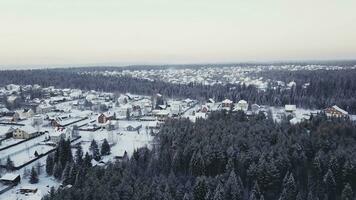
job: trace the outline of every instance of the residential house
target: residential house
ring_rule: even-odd
[[[52,142],[58,144],[61,139],[65,139],[66,137],[66,133],[65,135],[64,129],[57,129],[56,131],[49,133],[49,140]]]
[[[334,106],[327,108],[324,110],[327,116],[330,117],[346,117],[348,116],[348,112],[347,112],[339,107],[335,105]]]
[[[240,100],[235,106],[234,111],[236,111],[240,110],[246,112],[248,109],[248,105],[247,101],[243,100]]]
[[[18,139],[28,139],[30,138],[30,134],[24,130],[20,129],[21,128],[16,128],[13,132],[13,138]]]
[[[42,101],[36,108],[36,113],[38,114],[42,114],[47,113],[55,109],[55,106],[50,105],[44,101]]]
[[[296,110],[296,105],[287,105],[289,104],[285,105],[285,112],[290,113],[294,113]]]
[[[232,108],[233,101],[229,100],[230,99],[226,99],[222,101],[222,108],[225,109],[230,110],[231,106]]]
[[[209,105],[202,105],[201,110],[200,111],[204,113],[206,113],[210,111],[210,109]]]
[[[100,124],[104,124],[108,122],[110,120],[114,119],[114,114],[109,112],[105,113],[102,113],[98,116],[97,120],[98,118],[98,123]]]
[[[169,114],[169,111],[165,110],[153,110],[152,113],[155,118],[156,116],[156,119],[160,121],[164,121],[168,118]]]
[[[21,178],[19,174],[11,173],[7,173],[5,174],[0,178],[0,182],[6,185],[17,185],[21,180]]]
[[[251,110],[253,114],[257,114],[260,110],[261,108],[262,107],[257,104],[252,104],[251,106]]]
[[[128,125],[124,128],[128,131],[139,131],[142,127],[142,125]]]

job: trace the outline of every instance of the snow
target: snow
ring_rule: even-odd
[[[20,174],[11,173],[7,173],[1,177],[0,180],[5,180],[12,181],[16,179],[19,175]]]
[[[342,113],[343,114],[348,115],[348,112],[347,112],[339,107],[335,105],[334,104],[333,108],[338,111]]]

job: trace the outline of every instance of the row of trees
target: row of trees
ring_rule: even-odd
[[[110,145],[105,138],[101,146],[100,152],[96,141],[92,140],[89,150],[90,150],[90,155],[87,151],[84,155],[81,145],[77,145],[74,157],[73,158],[71,147],[70,140],[61,139],[55,152],[47,157],[46,162],[46,173],[49,175],[53,175],[57,180],[62,180],[65,185],[74,183],[81,180],[81,175],[88,169],[92,166],[92,159],[99,161],[101,158],[101,156],[110,155]]]
[[[255,116],[247,117],[243,112],[233,113],[217,112],[210,115],[209,119],[205,120],[200,119],[193,123],[185,119],[170,120],[165,123],[157,137],[155,144],[152,149],[142,148],[134,152],[130,159],[124,159],[120,162],[109,164],[105,168],[97,167],[88,169],[82,176],[84,181],[74,183],[71,189],[59,190],[44,198],[53,200],[60,199],[113,199],[130,200],[134,199],[215,200],[229,199],[246,200],[279,200],[313,200],[320,199],[353,200],[356,187],[356,162],[355,157],[356,127],[354,123],[345,119],[329,119],[322,114],[313,117],[308,121],[293,126],[286,120],[278,124],[261,113]]]

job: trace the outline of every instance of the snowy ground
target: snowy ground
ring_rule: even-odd
[[[26,150],[26,149],[36,145],[41,142],[45,140],[45,135],[41,135],[41,136],[35,138],[22,143],[18,145],[16,145],[12,147],[2,151],[0,151],[0,159],[2,160],[7,159],[8,155],[9,157],[10,155],[12,160],[12,155],[14,155],[23,151]],[[25,158],[26,160],[26,157]]]
[[[61,184],[52,177],[47,176],[45,170],[45,163],[46,157],[44,157],[26,167],[21,169],[16,172],[17,173],[21,175],[21,180],[20,184],[8,191],[1,195],[0,194],[0,199],[9,200],[40,200],[43,196],[47,194],[52,186],[56,188]],[[29,180],[28,176],[24,171],[29,170],[34,166],[36,167],[39,162],[42,167],[41,168],[41,173],[39,176],[39,183],[34,185],[29,184]],[[20,188],[28,186],[29,185],[34,186],[38,189],[37,193],[33,194],[29,194],[28,196],[18,193]]]
[[[111,154],[103,158],[104,161],[113,161],[115,156],[122,156],[126,150],[130,156],[134,151],[134,150],[145,146],[150,147],[150,144],[153,138],[146,129],[149,122],[145,121],[119,121],[119,129],[110,132],[104,129],[93,132],[85,131],[80,131],[79,133],[82,138],[75,143],[80,142],[82,145],[84,152],[89,151],[90,142],[94,139],[99,143],[99,148],[105,137],[109,142],[114,144],[111,148]],[[48,177],[45,172],[45,163],[46,157],[44,157],[26,167],[15,172],[21,175],[21,183],[17,186],[4,194],[0,195],[0,199],[13,200],[39,200],[49,191],[52,186],[56,188],[61,184],[52,177]],[[27,196],[19,193],[19,189],[24,186],[29,185],[28,181],[28,177],[26,177],[24,171],[32,168],[32,166],[37,166],[39,162],[42,166],[42,172],[39,177],[40,181],[38,184],[32,185],[38,188],[37,194],[30,194]],[[11,156],[15,163],[20,162],[23,160],[29,160],[29,156],[27,151],[22,150],[16,156]],[[141,131],[128,131],[123,128],[128,124],[142,125]],[[23,145],[22,147],[18,147],[10,148],[7,152],[5,149],[5,154],[1,153],[1,157],[8,158],[5,156],[14,152],[14,151],[23,149]],[[32,141],[27,145],[35,144],[42,140],[43,140],[44,135]],[[42,149],[43,151],[47,151],[49,149]],[[45,145],[36,145],[41,147]],[[33,152],[33,149],[29,150]]]

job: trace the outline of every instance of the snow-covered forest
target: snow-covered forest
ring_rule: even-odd
[[[198,120],[195,124],[187,120],[168,120],[161,130],[158,139],[158,144],[151,150],[144,148],[137,150],[130,159],[126,158],[119,162],[110,164],[104,168],[98,167],[89,169],[79,164],[77,158],[72,162],[73,170],[80,174],[76,179],[71,181],[72,188],[52,192],[44,198],[45,200],[80,199],[120,199],[124,200],[139,199],[215,200],[228,199],[249,200],[264,199],[271,200],[278,199],[282,200],[353,199],[353,192],[356,186],[355,155],[356,126],[352,122],[342,119],[327,119],[325,115],[318,115],[306,122],[296,125],[291,125],[287,122],[275,123],[261,114],[249,119],[243,112],[233,113],[218,112],[213,114],[206,120]]]

